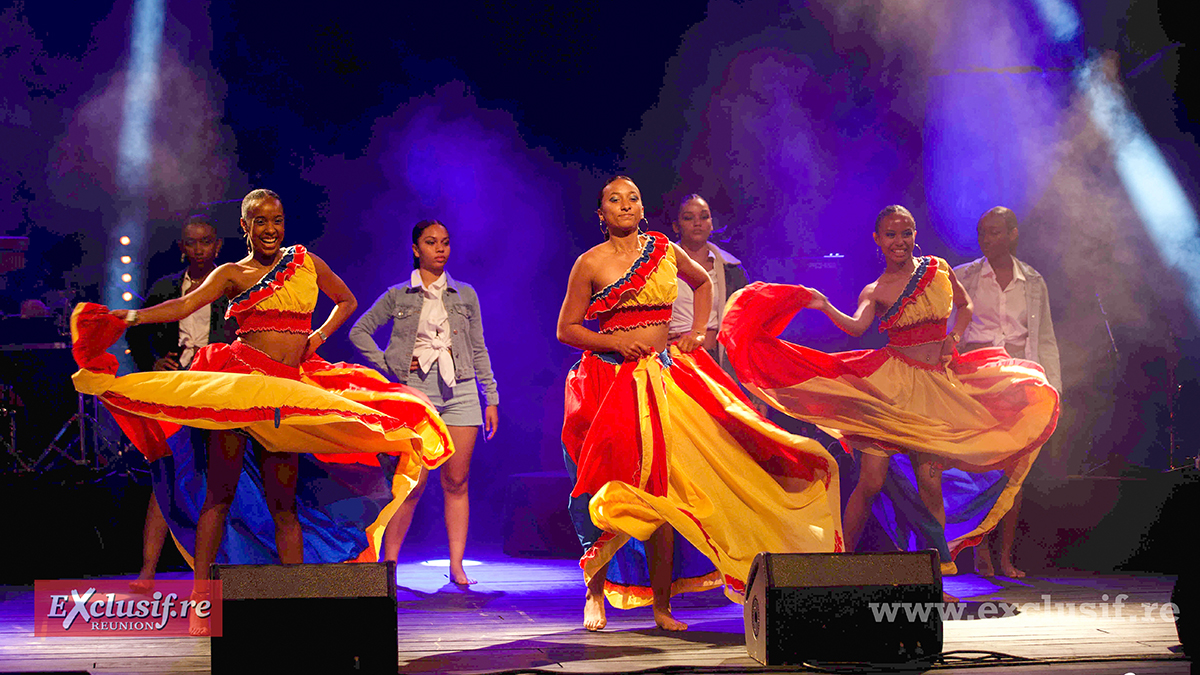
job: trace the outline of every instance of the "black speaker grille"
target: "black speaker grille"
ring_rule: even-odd
[[[939,574],[937,556],[935,551],[875,553],[865,554],[804,554],[770,555],[767,559],[772,587],[786,587],[880,586],[937,583]]]
[[[390,563],[348,563],[342,564],[256,565],[215,565],[214,577],[222,582],[221,592],[223,600],[312,598],[342,598],[395,597],[394,569]]]

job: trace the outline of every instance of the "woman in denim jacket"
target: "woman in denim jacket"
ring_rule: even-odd
[[[498,424],[498,392],[484,340],[478,298],[472,286],[452,279],[444,268],[451,248],[447,227],[437,220],[422,220],[413,229],[414,270],[409,280],[389,288],[353,326],[349,337],[367,360],[383,373],[427,395],[448,427],[456,451],[441,469],[440,478],[445,497],[445,519],[450,549],[450,580],[463,586],[475,582],[464,573],[463,561],[469,518],[468,486],[469,464],[479,427],[482,423],[487,441],[494,437]],[[425,487],[426,472],[385,529],[383,548],[386,560],[396,560],[417,503]],[[373,336],[377,329],[390,321],[393,325],[386,351],[381,351]],[[478,388],[483,388],[486,406],[481,416]]]

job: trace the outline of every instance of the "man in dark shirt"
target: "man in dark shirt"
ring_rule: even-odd
[[[143,324],[130,327],[126,335],[131,355],[140,371],[160,371],[186,369],[199,349],[211,343],[228,343],[234,336],[234,322],[224,319],[229,300],[224,296],[177,323]],[[182,261],[189,265],[183,271],[163,277],[153,284],[145,300],[145,306],[152,306],[171,299],[181,297],[199,286],[215,268],[222,242],[211,223],[204,216],[191,216],[184,224],[178,244]],[[129,585],[135,592],[150,592],[153,588],[153,581],[160,552],[168,530],[168,526],[156,500],[152,495],[147,511],[143,535],[143,565],[138,578]]]
[[[133,359],[141,371],[160,370],[178,370],[189,366],[195,351],[210,343],[228,343],[233,337],[232,327],[224,320],[229,299],[223,297],[178,323],[144,324],[131,327],[126,335]],[[181,297],[201,284],[213,270],[222,242],[212,225],[203,216],[191,216],[183,227],[178,245],[181,251],[182,261],[189,264],[185,270],[161,278],[152,285],[145,299],[145,306],[152,306],[171,299]]]

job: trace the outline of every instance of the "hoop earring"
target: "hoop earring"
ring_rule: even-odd
[[[919,243],[914,242],[914,247],[916,251],[920,256],[924,256],[923,252],[920,247]]]
[[[648,230],[648,220],[645,216],[639,221],[638,228],[638,233],[640,237],[643,233],[642,223],[645,223]]]
[[[182,253],[181,254],[181,263],[186,263],[187,261],[186,254]]]

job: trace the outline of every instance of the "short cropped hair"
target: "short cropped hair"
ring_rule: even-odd
[[[262,188],[253,190],[244,197],[241,204],[241,218],[246,220],[251,205],[268,198],[274,199],[282,204],[282,200],[278,194],[271,190]]]
[[[1008,231],[1018,228],[1018,220],[1014,212],[1006,207],[1001,206],[997,206],[990,209],[980,217],[981,222],[985,217],[993,215],[999,217],[1004,223]]]

